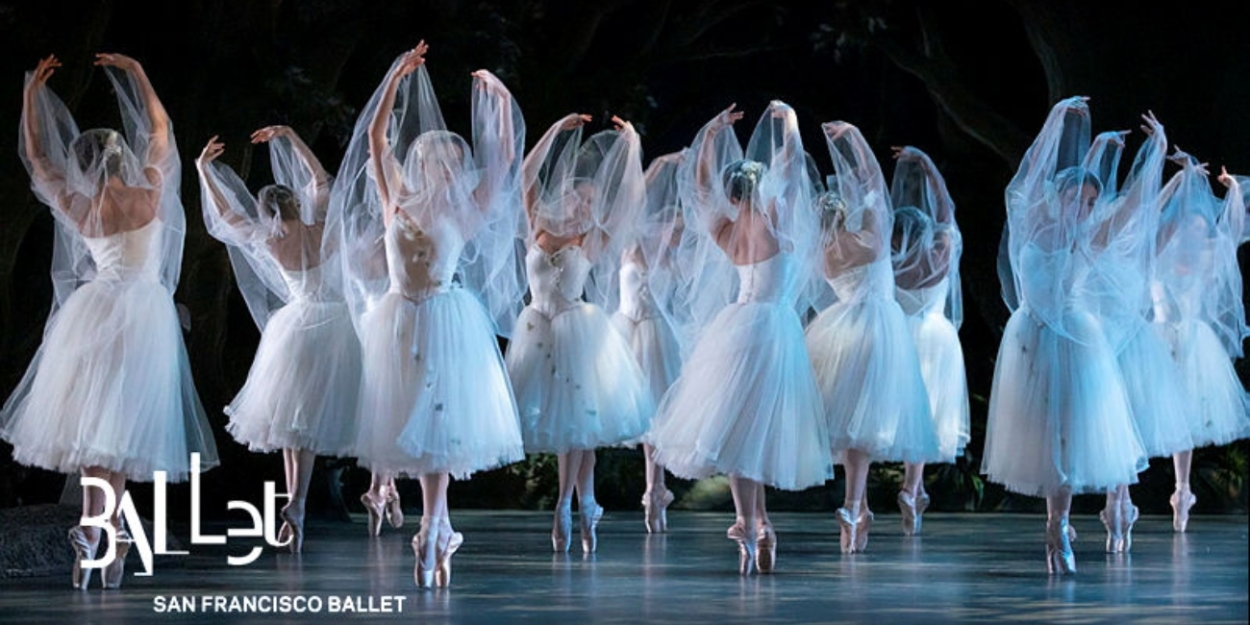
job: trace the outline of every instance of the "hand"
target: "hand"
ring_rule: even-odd
[[[904,161],[915,158],[918,158],[918,152],[913,146],[891,146],[892,158],[898,161]]]
[[[214,135],[208,142],[202,151],[197,161],[198,164],[203,165],[211,162],[217,159],[224,151],[224,144],[220,142],[218,136]]]
[[[853,126],[847,122],[839,121],[832,121],[822,124],[822,129],[828,138],[836,139]]]
[[[1090,99],[1088,96],[1075,96],[1065,100],[1067,109],[1075,112],[1081,115],[1088,115],[1088,107],[1087,105]]]
[[[251,138],[251,142],[255,144],[268,142],[279,136],[289,136],[291,130],[288,126],[280,125],[273,125],[259,129],[252,133]]]
[[[673,162],[680,163],[684,161],[685,152],[682,151],[666,154],[665,154],[655,158],[653,162],[664,163],[668,163]]]
[[[475,79],[474,84],[474,88],[490,91],[500,96],[507,97],[509,92],[500,80],[486,69],[481,69],[470,73]]]
[[[787,116],[792,109],[785,103],[779,100],[771,100],[768,109],[771,116],[775,118],[783,118]]]
[[[1230,188],[1234,181],[1231,175],[1227,171],[1225,166],[1221,166],[1221,172],[1217,178],[1217,180],[1227,188]]]
[[[46,83],[50,76],[54,73],[55,69],[62,66],[61,62],[53,54],[40,60],[35,68],[29,87],[34,87]]]
[[[1156,131],[1161,131],[1163,128],[1162,124],[1157,120],[1152,111],[1148,111],[1147,114],[1142,115],[1142,118],[1146,123],[1140,127],[1147,136],[1154,136]]]
[[[567,116],[560,121],[560,130],[565,131],[572,130],[581,126],[588,122],[592,121],[592,116],[587,114],[578,114],[574,113]]]
[[[1128,134],[1131,134],[1131,130],[1123,130],[1121,131],[1115,131],[1111,139],[1111,141],[1121,148],[1123,148],[1125,144],[1124,139]]]
[[[632,132],[634,130],[631,123],[622,119],[619,116],[613,115],[611,120],[615,127],[618,132],[623,132],[627,129]]]
[[[428,51],[428,45],[422,39],[413,49],[407,52],[401,57],[401,61],[399,65],[396,69],[396,78],[405,76],[413,72],[420,66],[424,64],[424,56]]]
[[[714,129],[719,129],[730,126],[744,117],[744,113],[739,111],[735,111],[736,103],[732,103],[714,119],[715,122]]]
[[[127,72],[134,71],[141,68],[139,62],[130,57],[121,54],[113,53],[97,53],[94,65],[105,67],[115,67]]]

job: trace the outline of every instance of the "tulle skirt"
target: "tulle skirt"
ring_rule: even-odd
[[[527,306],[520,314],[508,349],[506,361],[518,402],[526,451],[562,453],[574,449],[587,449],[624,444],[636,440],[648,429],[655,405],[642,371],[627,342],[599,307],[588,303],[577,304],[550,317],[532,306]]]
[[[962,347],[956,328],[944,315],[938,312],[908,318],[919,359],[921,373],[929,399],[930,408],[939,443],[940,461],[953,462],[955,458],[962,455],[970,437],[970,409]]]
[[[821,484],[833,476],[828,434],[819,394],[803,340],[802,326],[791,308],[774,303],[754,302],[730,304],[710,322],[668,393],[662,398],[652,430],[644,439],[655,447],[655,459],[677,476],[696,480],[718,473],[737,475],[787,490],[797,490]]]
[[[637,320],[632,319],[618,312],[612,318],[613,323],[617,329],[626,339],[646,378],[651,396],[657,399],[661,398],[680,373],[681,363],[680,347],[672,328],[662,316],[652,316]]]
[[[356,452],[358,464],[372,470],[412,476],[430,473],[449,473],[458,479],[520,460],[524,456],[516,406],[491,321],[480,302],[467,291],[457,287],[414,301],[394,292],[387,293],[360,319],[363,366]]]
[[[912,333],[901,309],[893,299],[868,298],[857,302],[839,302],[829,307],[810,323],[806,332],[806,341],[816,379],[822,395],[832,449],[839,453],[847,449],[863,450],[875,461],[933,462],[943,460]]]
[[[340,456],[351,455],[354,443],[356,413],[361,373],[360,348],[347,305],[341,302],[295,301],[275,312],[266,324],[246,383],[225,411],[231,417],[227,429],[237,441],[256,451],[264,452],[287,448],[308,449],[320,454]]]
[[[83,285],[68,297],[47,327],[42,344],[32,363],[0,415],[0,435],[14,446],[14,459],[19,463],[75,475],[84,467],[98,467],[125,474],[130,481],[152,481],[154,470],[166,471],[169,482],[186,480],[190,469],[190,453],[199,452],[201,471],[219,463],[212,434],[195,389],[175,307],[168,290],[156,281],[118,281],[101,279]]]
[[[1084,312],[1069,312],[1063,322],[1075,339],[1057,333],[1022,308],[1013,313],[1005,328],[997,360],[989,406],[986,440],[982,471],[1012,492],[1043,497],[1067,486],[1074,494],[1103,491],[1109,487],[1137,482],[1137,473],[1147,467],[1147,456],[1137,433],[1117,361],[1096,320]]]
[[[1187,320],[1174,323],[1161,323],[1153,324],[1173,352],[1188,402],[1175,417],[1187,424],[1193,446],[1221,445],[1250,436],[1250,401],[1238,377],[1227,352],[1218,338],[1208,325],[1198,320]]]
[[[1139,325],[1117,357],[1137,430],[1148,457],[1165,457],[1194,447],[1187,417],[1189,404],[1179,371],[1168,347],[1145,320],[1141,319]]]

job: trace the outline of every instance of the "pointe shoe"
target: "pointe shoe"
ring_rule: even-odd
[[[580,527],[580,533],[583,551],[586,554],[594,553],[597,548],[597,536],[596,531],[597,525],[602,517],[605,509],[592,501],[588,504],[584,503],[580,509],[579,513],[581,522]]]
[[[450,585],[451,577],[451,558],[463,543],[463,535],[459,532],[453,532],[449,522],[445,520],[440,526],[439,535],[439,547],[437,559],[437,567],[435,573],[435,586],[445,588]]]
[[[422,518],[418,533],[413,537],[411,543],[416,560],[414,568],[414,582],[418,588],[430,588],[434,587],[438,550],[438,528],[430,518]]]
[[[658,493],[648,491],[643,494],[642,503],[645,512],[644,519],[648,533],[663,533],[667,531],[666,508],[675,500],[672,492],[666,489]]]
[[[84,590],[88,588],[92,569],[82,567],[82,561],[87,560],[93,560],[99,544],[99,536],[94,542],[89,540],[82,526],[75,526],[68,531],[68,539],[75,554],[75,559],[72,571],[72,584],[74,588]]]
[[[897,496],[897,501],[901,514],[901,521],[904,534],[910,536],[918,533],[918,527],[919,517],[917,513],[916,501],[910,493],[900,490]]]
[[[402,527],[404,523],[404,517],[398,492],[392,488],[386,492],[385,503],[385,514],[387,522],[394,528],[398,529]]]
[[[929,506],[931,499],[927,493],[923,492],[915,499],[915,534],[920,534],[921,530],[923,515]]]
[[[1173,494],[1170,499],[1170,503],[1174,511],[1173,523],[1174,531],[1180,533],[1186,532],[1189,518],[1189,511],[1196,502],[1196,498],[1188,488],[1178,489]]]
[[[1048,572],[1052,575],[1067,575],[1076,573],[1075,559],[1069,538],[1070,534],[1068,530],[1069,526],[1067,519],[1047,521],[1046,540],[1046,547]]]
[[[120,587],[124,576],[125,559],[134,541],[126,528],[122,527],[118,529],[116,536],[115,559],[105,567],[102,577],[102,584],[104,589],[115,589]]]
[[[855,552],[860,553],[865,551],[868,540],[871,527],[875,517],[871,510],[863,509],[856,524],[855,547]]]
[[[1122,522],[1120,506],[1118,504],[1113,508],[1111,507],[1105,508],[1099,513],[1099,517],[1107,531],[1107,536],[1105,549],[1107,553],[1119,553],[1124,551],[1124,540],[1122,532]]]
[[[841,530],[840,541],[840,547],[843,554],[852,554],[856,552],[856,544],[858,543],[857,532],[857,525],[850,512],[844,508],[838,508],[835,513],[835,517],[839,524]]]
[[[1121,532],[1123,537],[1122,551],[1127,553],[1131,550],[1132,542],[1132,529],[1139,516],[1139,509],[1130,502],[1125,501],[1122,506],[1121,517],[1122,528]]]
[[[772,573],[775,567],[777,538],[772,526],[768,522],[760,525],[757,534],[757,561],[756,559],[757,570],[762,574]]]
[[[557,553],[565,553],[569,552],[572,520],[571,517],[571,507],[563,507],[556,510],[553,521],[552,536],[553,551]]]
[[[290,553],[294,554],[298,554],[302,553],[302,542],[304,537],[303,524],[303,518],[297,518],[292,515],[288,508],[284,508],[280,511],[280,515],[284,522],[284,528],[288,528],[288,533],[290,540],[287,544]]]
[[[759,571],[757,556],[757,542],[754,536],[750,536],[742,525],[736,523],[727,530],[727,538],[736,541],[739,547],[740,557],[740,564],[739,569],[740,575],[747,576],[751,575],[753,571]]]
[[[284,521],[277,534],[276,539],[281,546],[288,546],[291,535],[291,529],[290,524]]]
[[[384,496],[376,497],[369,492],[367,492],[361,495],[360,500],[368,512],[368,522],[367,529],[369,536],[376,537],[380,535],[381,527],[384,516],[384,510],[387,502]]]

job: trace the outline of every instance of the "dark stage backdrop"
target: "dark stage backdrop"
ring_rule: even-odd
[[[964,461],[929,471],[937,509],[1035,509],[1041,502],[1007,496],[977,475],[993,364],[1005,311],[994,265],[1003,219],[1003,188],[1053,102],[1068,95],[1090,95],[1095,130],[1134,129],[1148,108],[1166,124],[1169,139],[1212,165],[1250,175],[1250,48],[1243,29],[1249,10],[1210,2],[1171,3],[1162,11],[1132,3],[1022,0],[891,1],[790,3],[767,0],[639,0],[482,2],[474,0],[362,0],[134,2],[37,2],[0,2],[0,65],[0,279],[0,394],[8,397],[38,346],[51,299],[50,266],[52,222],[47,209],[36,201],[16,152],[23,72],[52,52],[66,64],[50,81],[85,128],[119,124],[106,79],[90,65],[95,51],[123,52],[141,61],[171,115],[183,160],[183,196],[189,224],[178,302],[190,312],[188,346],[199,391],[215,428],[224,465],[205,475],[205,514],[224,511],[224,499],[260,497],[260,479],[282,480],[280,457],[250,454],[226,435],[221,410],[245,378],[259,336],[236,289],[224,247],[206,234],[199,213],[199,190],[192,161],[209,136],[219,134],[228,147],[224,159],[256,188],[270,180],[265,152],[252,150],[245,139],[257,127],[281,122],[297,129],[333,172],[356,115],[395,57],[424,37],[430,44],[429,70],[451,129],[468,134],[470,71],[487,67],[507,82],[526,114],[530,144],[558,117],[573,111],[595,114],[597,125],[613,113],[634,121],[642,136],[646,159],[687,145],[700,125],[732,101],[753,120],[770,99],[781,98],[796,107],[810,151],[830,170],[818,124],[839,118],[861,127],[888,170],[888,146],[911,144],[928,151],[946,176],[966,243],[963,265],[967,318],[962,331],[973,403],[974,440]],[[554,460],[540,457],[452,486],[456,506],[535,507],[549,505],[554,493]],[[1247,445],[1201,450],[1194,471],[1201,511],[1246,509]],[[636,508],[643,481],[639,451],[601,451],[599,498],[610,508]],[[14,465],[8,447],[0,444],[0,506],[57,500],[64,477]],[[323,463],[312,505],[333,510],[325,483],[339,479],[351,503],[369,478],[349,462]],[[1145,473],[1137,498],[1144,512],[1164,512],[1173,481],[1169,461]],[[777,508],[830,510],[841,495],[841,479],[824,488],[773,497]],[[723,488],[675,484],[687,506],[728,507]],[[891,502],[901,470],[885,465],[874,470],[871,495],[879,507]],[[420,501],[411,482],[403,487],[408,503]],[[172,492],[171,503],[185,502],[185,486]]]

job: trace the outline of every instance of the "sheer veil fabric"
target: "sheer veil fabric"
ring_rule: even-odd
[[[22,128],[33,127],[32,136],[19,132],[19,153],[32,177],[32,188],[56,218],[52,272],[54,299],[41,346],[22,380],[0,413],[0,435],[13,444],[16,461],[69,474],[92,466],[126,474],[127,480],[150,481],[154,470],[165,470],[170,481],[187,479],[190,453],[199,452],[201,470],[219,464],[215,444],[195,389],[172,296],[178,281],[186,225],[179,193],[181,168],[172,129],[162,111],[149,104],[156,101],[145,76],[111,67],[104,69],[117,95],[124,132],[105,129],[80,131],[68,109],[46,84],[37,85],[23,113]],[[142,214],[151,207],[151,219]]]

